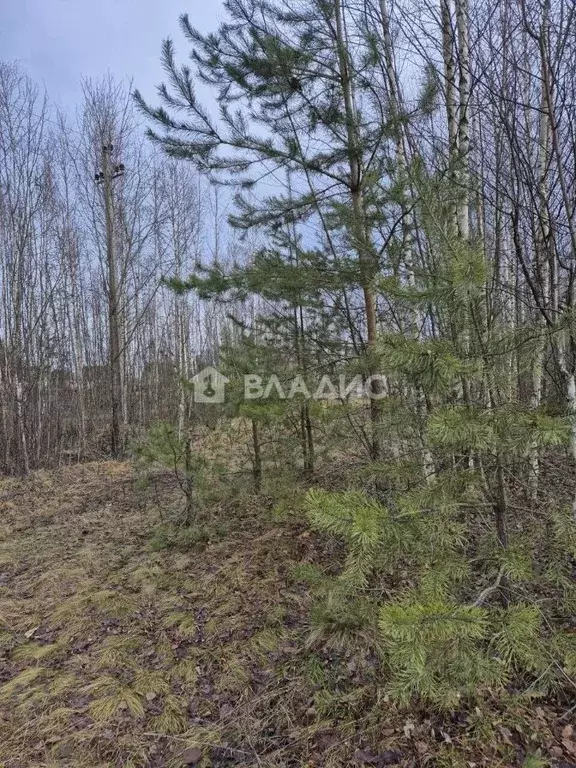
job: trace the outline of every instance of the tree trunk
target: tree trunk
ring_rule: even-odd
[[[508,506],[502,458],[499,454],[497,457],[496,482],[496,497],[494,505],[494,509],[498,542],[503,551],[508,550]],[[509,586],[507,577],[503,576],[500,583],[500,590],[502,602],[505,607],[509,604]]]
[[[448,131],[448,140],[449,160],[453,173],[458,149],[458,133],[456,91],[456,65],[454,45],[454,36],[452,26],[452,0],[440,0],[441,10],[442,45],[445,85],[445,103]]]
[[[465,242],[469,241],[470,234],[469,227],[469,201],[470,197],[469,184],[469,155],[470,141],[469,110],[471,90],[470,85],[469,25],[468,14],[468,0],[456,0],[456,17],[458,41],[459,63],[459,103],[458,126],[458,161],[459,171],[458,175],[460,200],[457,215],[459,235]]]
[[[360,144],[358,121],[345,29],[345,22],[341,0],[334,0],[338,61],[344,101],[347,136],[349,169],[349,187],[352,200],[353,218],[351,233],[354,247],[358,254],[365,311],[366,327],[366,355],[368,359],[367,369],[371,383],[371,395],[370,410],[372,430],[371,443],[371,459],[378,460],[382,457],[381,435],[382,412],[379,401],[382,394],[382,383],[379,377],[379,371],[375,360],[377,340],[377,303],[374,282],[378,269],[378,260],[373,243],[367,230],[363,190],[362,165],[362,148]]]
[[[262,469],[261,448],[259,424],[253,418],[252,423],[252,436],[253,458],[253,470],[254,490],[257,495],[261,492],[262,480]]]
[[[189,527],[195,522],[194,489],[194,482],[191,438],[187,436],[185,448],[185,487],[184,485],[186,499],[185,520],[185,525]]]
[[[410,184],[407,175],[406,140],[404,127],[401,121],[401,112],[402,96],[394,62],[389,15],[386,0],[380,0],[380,6],[383,35],[384,56],[391,114],[397,131],[396,144],[396,161],[398,178],[405,188],[402,205],[402,251],[407,283],[412,288],[416,287],[413,259],[413,226],[412,213],[413,203]],[[428,483],[432,483],[436,475],[434,460],[425,437],[425,426],[428,415],[425,394],[420,385],[415,385],[416,405],[421,426],[420,437],[423,475]],[[422,313],[417,309],[411,313],[409,334],[418,339],[423,323]]]

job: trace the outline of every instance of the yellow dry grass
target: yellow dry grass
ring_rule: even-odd
[[[91,464],[35,475],[25,481],[7,479],[0,482],[0,648],[3,656],[0,677],[0,764],[6,768],[30,768],[44,766],[183,766],[182,751],[197,746],[205,753],[201,765],[285,765],[286,739],[298,740],[297,753],[310,752],[317,728],[307,722],[304,731],[296,726],[299,711],[309,709],[311,693],[294,684],[296,659],[307,610],[305,594],[287,578],[292,564],[298,561],[307,538],[300,540],[292,529],[261,521],[249,504],[235,522],[228,521],[229,537],[188,550],[151,551],[150,544],[161,513],[164,520],[174,506],[176,493],[169,477],[162,477],[152,504],[150,491],[138,490],[129,465],[120,463]]]
[[[283,523],[262,497],[230,493],[234,500],[203,511],[202,526],[217,533],[195,539],[175,530],[169,549],[153,550],[159,524],[168,525],[177,505],[177,489],[168,475],[157,475],[153,487],[143,489],[128,464],[108,462],[37,473],[26,480],[0,479],[0,768],[182,768],[192,747],[202,750],[201,768],[343,768],[356,765],[443,766],[521,766],[508,734],[512,728],[530,728],[535,744],[552,744],[548,717],[510,710],[441,723],[422,712],[399,713],[385,695],[381,662],[365,647],[310,646],[310,574],[338,559],[290,513],[290,502],[282,504]]]

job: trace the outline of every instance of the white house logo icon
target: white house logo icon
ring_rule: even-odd
[[[212,367],[208,367],[198,372],[191,380],[194,388],[194,401],[201,403],[223,403],[225,400],[225,388],[229,380],[216,369]]]

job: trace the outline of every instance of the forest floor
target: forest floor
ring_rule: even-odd
[[[575,715],[543,702],[528,706],[499,701],[443,717],[420,711],[401,712],[388,700],[378,663],[369,645],[340,649],[309,641],[313,593],[306,575],[312,566],[329,568],[335,545],[319,540],[297,515],[279,518],[264,498],[216,510],[209,528],[177,532],[166,511],[174,508],[177,490],[170,475],[159,475],[148,489],[138,485],[129,464],[108,462],[37,473],[25,480],[0,479],[0,764],[3,768],[133,766],[177,768],[184,765],[331,768],[338,766],[554,766],[569,767],[576,758]]]

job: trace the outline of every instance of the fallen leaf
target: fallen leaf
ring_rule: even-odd
[[[185,765],[196,765],[200,762],[202,758],[202,754],[201,750],[195,747],[185,749],[180,756]]]
[[[404,734],[406,738],[410,738],[415,730],[415,726],[413,722],[409,721],[404,725],[403,730]]]
[[[566,739],[562,739],[562,743],[566,751],[570,753],[572,756],[576,756],[576,742],[570,739],[564,738]]]
[[[354,758],[356,761],[365,765],[372,765],[377,767],[375,768],[382,768],[389,765],[395,765],[401,762],[402,758],[402,754],[398,752],[390,750],[376,755],[368,750],[357,750],[354,754]]]
[[[357,750],[354,754],[354,759],[358,762],[364,764],[376,765],[377,756],[367,750]]]
[[[416,741],[415,743],[415,747],[419,755],[421,756],[425,755],[428,751],[428,746],[425,742],[421,741]]]
[[[73,756],[74,752],[74,748],[72,744],[62,744],[58,750],[58,757],[62,759],[67,759]]]
[[[402,758],[402,754],[395,751],[390,750],[379,754],[377,760],[377,764],[378,768],[380,768],[380,766],[395,765],[401,762]]]

